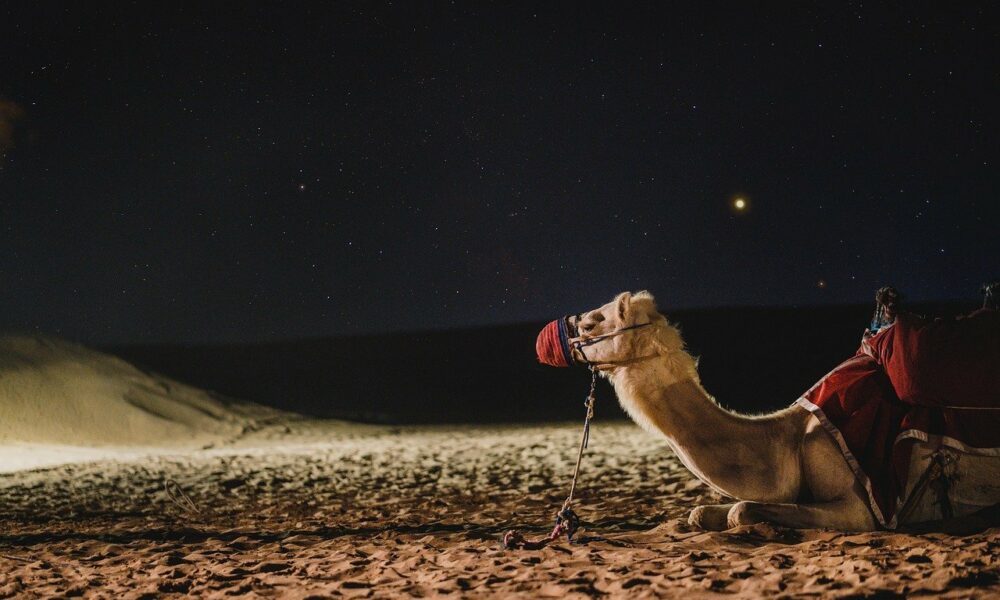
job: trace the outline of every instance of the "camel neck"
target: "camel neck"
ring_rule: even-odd
[[[709,486],[726,495],[738,498],[767,500],[774,494],[787,499],[790,486],[799,487],[797,469],[780,469],[775,465],[788,465],[789,448],[798,446],[794,435],[801,435],[796,412],[788,409],[763,417],[748,417],[731,412],[718,405],[696,378],[693,360],[685,354],[690,361],[690,369],[676,369],[677,365],[685,366],[684,357],[672,357],[655,364],[644,367],[621,369],[612,376],[612,381],[622,405],[632,418],[646,429],[664,436],[685,466]]]

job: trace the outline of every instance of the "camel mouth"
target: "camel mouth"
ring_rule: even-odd
[[[571,339],[578,337],[580,335],[578,331],[577,324],[580,319],[580,315],[569,315],[564,317],[566,321],[568,332],[568,337]]]

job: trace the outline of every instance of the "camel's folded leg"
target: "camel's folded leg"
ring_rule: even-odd
[[[859,504],[854,498],[824,503],[810,504],[788,504],[748,502],[744,501],[733,504],[727,516],[727,523],[729,527],[752,524],[765,521],[791,528],[828,528],[849,531],[870,531],[878,528],[872,515],[865,506]]]
[[[713,531],[721,531],[728,528],[728,513],[734,505],[730,504],[712,505],[705,505],[699,506],[692,510],[689,515],[688,522],[690,525]]]

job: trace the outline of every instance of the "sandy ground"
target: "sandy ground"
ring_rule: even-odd
[[[579,433],[578,424],[524,427],[388,429],[308,420],[267,426],[227,446],[198,452],[64,466],[0,475],[0,597],[84,596],[125,598],[182,596],[347,597],[573,597],[615,595],[694,598],[715,596],[880,597],[935,595],[961,597],[1000,597],[1000,528],[967,537],[889,533],[848,534],[826,531],[791,531],[763,525],[716,533],[693,530],[684,521],[691,507],[716,498],[683,469],[662,442],[631,424],[596,422],[576,504],[589,532],[610,540],[574,546],[562,541],[537,551],[504,551],[497,539],[506,528],[517,527],[530,536],[543,536],[566,491]]]

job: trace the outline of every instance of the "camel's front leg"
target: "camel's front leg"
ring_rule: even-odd
[[[854,498],[823,503],[811,504],[792,504],[762,503],[742,501],[732,505],[727,516],[727,523],[729,527],[752,524],[765,521],[791,528],[828,528],[849,531],[870,531],[878,528],[874,518],[865,506],[860,506]]]
[[[706,505],[698,506],[689,513],[688,524],[704,529],[714,531],[722,531],[729,528],[728,521],[728,514],[734,505],[732,504],[723,504],[719,505]]]

